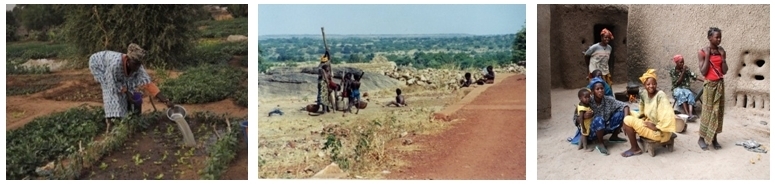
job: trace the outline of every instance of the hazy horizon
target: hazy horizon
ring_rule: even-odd
[[[462,34],[479,36],[484,35],[493,35],[516,34],[524,26],[526,19],[525,4],[485,5],[474,5],[462,4],[460,5],[258,5],[258,24],[259,37],[266,36],[291,35],[320,35],[320,27],[325,27],[326,35],[437,35]]]

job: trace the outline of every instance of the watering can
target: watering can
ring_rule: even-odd
[[[186,109],[179,105],[176,105],[171,108],[167,109],[166,113],[168,118],[176,123],[181,131],[183,135],[185,145],[191,147],[196,146],[196,142],[195,140],[192,132],[189,125],[185,119],[187,113]]]

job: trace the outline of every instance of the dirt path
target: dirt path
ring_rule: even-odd
[[[450,118],[463,120],[447,131],[438,135],[419,137],[416,142],[425,146],[426,150],[409,155],[407,159],[412,163],[410,167],[390,175],[390,179],[498,179],[525,179],[525,79],[525,75],[512,75],[507,77],[496,79],[496,83],[483,91],[475,90],[470,93],[472,100],[467,100],[469,96],[459,102],[460,108],[453,105],[447,108],[457,111]]]
[[[729,106],[725,117],[723,133],[719,134],[718,139],[723,148],[719,150],[702,151],[697,144],[698,137],[699,123],[687,123],[687,129],[685,133],[679,133],[675,141],[675,152],[669,152],[665,149],[657,149],[655,158],[647,154],[626,158],[619,155],[630,148],[628,143],[609,144],[608,149],[611,155],[605,156],[597,152],[586,152],[576,149],[576,145],[572,145],[565,139],[575,134],[575,128],[571,122],[573,105],[578,103],[577,89],[556,89],[551,91],[552,103],[552,119],[538,120],[537,131],[537,180],[555,180],[560,179],[581,180],[625,179],[636,180],[659,179],[716,179],[746,179],[768,180],[770,176],[770,158],[769,153],[765,154],[750,152],[739,146],[735,146],[736,142],[751,138],[768,147],[770,146],[769,125],[762,125],[761,121],[769,122],[769,117],[754,116],[741,111],[736,111]],[[624,91],[625,85],[613,85],[613,91]],[[619,136],[625,138],[624,133]],[[548,92],[539,92],[540,95]]]
[[[87,70],[74,70],[54,73],[49,75],[62,78],[61,82],[52,88],[28,95],[6,96],[6,111],[8,115],[6,117],[6,131],[21,127],[33,120],[34,118],[50,114],[56,112],[64,111],[70,108],[85,104],[97,106],[102,106],[101,95],[97,97],[97,101],[63,101],[51,100],[46,98],[46,94],[57,93],[63,95],[67,95],[74,92],[67,90],[70,87],[95,80]],[[209,111],[220,114],[229,114],[233,116],[242,117],[247,115],[247,108],[237,106],[232,99],[228,99],[220,101],[202,104],[182,104],[189,112],[204,111]],[[150,98],[146,96],[144,100],[143,108],[144,113],[155,110],[150,102]],[[156,109],[161,111],[167,108],[155,100]],[[18,76],[8,77],[7,81],[11,81]],[[90,90],[101,90],[97,87]],[[179,75],[176,71],[172,76]]]

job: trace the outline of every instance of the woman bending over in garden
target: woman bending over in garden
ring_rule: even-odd
[[[135,102],[132,97],[143,95],[137,89],[142,88],[148,94],[155,97],[161,102],[165,103],[169,108],[175,105],[163,95],[161,93],[157,86],[152,82],[150,77],[142,65],[145,52],[139,45],[133,43],[128,46],[126,54],[114,51],[101,51],[91,55],[89,61],[89,68],[96,81],[100,83],[102,92],[107,128],[106,133],[110,131],[110,124],[120,118],[126,117],[131,110],[134,114],[140,114],[142,101]]]

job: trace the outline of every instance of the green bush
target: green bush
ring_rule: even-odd
[[[239,138],[242,134],[241,132],[240,121],[233,121],[228,125],[231,127],[230,131],[218,139],[215,144],[210,147],[209,158],[206,160],[205,167],[200,175],[201,179],[212,180],[216,180],[227,170],[229,165],[233,159],[237,156],[237,149],[240,148],[239,143]],[[222,120],[215,122],[224,122]]]
[[[229,5],[227,10],[231,13],[233,17],[237,18],[242,17],[247,17],[248,15],[248,5],[246,4],[232,4],[234,5]]]
[[[273,66],[275,66],[271,63],[266,62],[263,62],[259,63],[259,72],[266,72]]]
[[[248,42],[246,41],[242,41],[240,42],[227,42],[222,44],[223,46],[221,50],[221,52],[223,52],[232,55],[248,55]]]
[[[78,151],[78,143],[81,142],[85,146],[92,141],[95,136],[104,132],[105,128],[104,117],[104,110],[100,107],[83,106],[70,109],[63,112],[54,113],[48,116],[36,118],[22,128],[11,130],[7,132],[6,141],[7,179],[22,179],[27,176],[34,176],[36,168],[75,152]]]
[[[88,55],[98,51],[107,50],[126,52],[126,47],[131,43],[135,43],[147,50],[149,54],[145,57],[149,66],[160,65],[165,62],[170,67],[180,66],[190,53],[188,52],[194,47],[193,42],[197,33],[194,24],[200,12],[202,5],[160,5],[156,4],[144,5],[116,4],[118,5],[68,5],[66,19],[63,29],[66,40],[74,45],[78,55]]]
[[[232,97],[237,105],[240,106],[248,108],[248,91],[247,86],[244,86],[242,87],[234,93]]]
[[[220,101],[225,99],[232,95],[233,92],[238,89],[241,82],[247,79],[247,72],[239,68],[233,67],[226,65],[215,65],[206,64],[189,69],[177,78],[165,81],[161,87],[161,91],[171,99],[174,103],[191,104],[196,104]]]
[[[24,43],[19,43],[7,44],[6,53],[7,59],[19,59],[25,61],[29,59],[38,59],[58,57],[67,57],[71,54],[67,44],[54,44],[43,42],[26,42]]]
[[[204,49],[198,48],[194,50],[193,50],[191,55],[191,59],[187,61],[186,65],[193,66],[204,64],[215,64],[213,65],[223,64],[227,63],[232,57],[233,56],[219,51],[215,52]]]
[[[230,35],[248,35],[248,17],[243,17],[241,18],[234,18],[236,19],[218,21],[214,20],[200,21],[196,23],[197,27],[203,26],[206,27],[198,32],[202,38],[220,38],[227,37]]]
[[[16,32],[16,26],[12,25],[6,24],[6,40],[7,44],[9,42],[17,41]]]
[[[192,58],[188,60],[190,65],[207,64],[223,64],[231,60],[233,55],[241,55],[246,56],[248,53],[248,49],[247,42],[214,42],[212,43],[206,42],[200,44],[194,49],[192,54]]]

